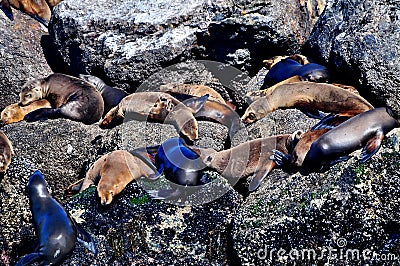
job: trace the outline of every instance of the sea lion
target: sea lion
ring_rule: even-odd
[[[80,242],[89,250],[97,255],[97,250],[94,242],[91,236],[76,223],[59,203],[55,199],[51,197],[46,186],[48,186],[41,172],[37,170],[30,177],[28,185],[30,204],[35,230],[39,238],[39,243],[34,253],[28,254],[24,256],[17,262],[16,266],[30,265],[37,261],[41,265],[48,265],[59,264],[73,251],[76,241]]]
[[[19,10],[27,14],[41,23],[47,27],[51,16],[51,11],[49,6],[45,0],[1,0],[0,7],[11,20],[15,20],[12,13],[11,6],[14,8]]]
[[[202,108],[193,115],[198,120],[203,120],[215,122],[221,124],[225,126],[229,129],[229,135],[231,141],[234,136],[240,129],[244,128],[244,124],[242,123],[238,114],[229,106],[227,104],[207,99]],[[180,101],[185,103],[189,99],[193,98],[194,96],[182,93],[172,92],[166,92]]]
[[[244,123],[250,124],[264,117],[269,113],[279,109],[294,108],[298,108],[308,113],[314,113],[317,111],[330,112],[346,116],[353,116],[371,109],[374,107],[369,102],[362,97],[349,91],[333,85],[324,83],[317,83],[304,81],[295,83],[284,84],[276,88],[265,96],[258,99],[249,105],[245,113],[241,118]]]
[[[124,97],[128,96],[128,93],[120,89],[109,86],[102,80],[96,76],[79,74],[79,77],[95,86],[102,96],[104,103],[104,111],[103,115],[105,114],[112,108],[119,104]]]
[[[133,150],[131,153],[154,163],[157,168],[158,176],[164,173],[167,180],[171,181],[170,185],[172,189],[160,190],[151,190],[146,192],[154,198],[159,199],[174,199],[179,197],[192,190],[188,187],[194,188],[205,184],[209,181],[203,179],[203,169],[207,167],[200,158],[200,156],[189,146],[185,142],[183,138],[171,138],[159,145]]]
[[[41,99],[33,102],[31,104],[24,106],[19,105],[18,103],[12,104],[4,108],[2,112],[1,113],[0,126],[1,126],[21,121],[24,119],[25,115],[31,112],[32,111],[42,108],[51,108],[51,106],[50,102],[45,99]]]
[[[296,61],[302,65],[304,65],[310,63],[310,61],[306,56],[299,54],[295,54],[291,56],[285,55],[287,56],[275,56],[269,59],[263,61],[263,62],[265,66],[268,70],[272,68],[275,64],[280,62],[280,61],[284,59],[288,59],[288,58]]]
[[[273,85],[293,76],[299,76],[303,79],[308,81],[319,82],[329,82],[330,78],[330,73],[326,67],[315,63],[309,63],[304,65],[292,59],[286,58],[288,59],[283,59],[279,62],[272,66],[266,75],[261,89],[265,89]]]
[[[137,92],[127,96],[116,106],[110,110],[99,124],[100,128],[111,128],[120,124],[126,119],[133,119],[142,121],[146,120],[173,124],[179,133],[184,137],[191,141],[192,141],[198,138],[198,124],[193,114],[199,111],[207,100],[208,95],[206,95],[186,100],[182,103],[169,94],[162,92]]]
[[[16,155],[14,153],[13,147],[10,141],[6,135],[1,131],[0,132],[0,174],[1,174],[5,173],[11,161],[12,156]]]
[[[372,157],[379,149],[386,134],[394,128],[400,126],[400,123],[394,118],[391,110],[387,107],[382,107],[370,110],[357,115],[351,118],[324,134],[312,143],[309,151],[306,156],[302,165],[306,172],[313,171],[325,171],[331,166],[339,162],[347,160],[350,158],[348,154],[362,147],[363,147],[359,161],[363,163]]]
[[[254,176],[249,186],[249,191],[253,191],[257,189],[265,177],[272,171],[275,166],[274,161],[270,158],[273,154],[274,149],[278,150],[284,153],[288,153],[296,144],[302,133],[301,131],[297,131],[292,134],[286,134],[257,139],[246,142],[229,149],[220,151],[219,152],[209,148],[207,149],[200,148],[194,149],[200,156],[200,157],[207,166],[216,171],[232,183],[236,183],[238,179],[254,174]]]
[[[100,120],[102,114],[104,109],[104,103],[101,95],[94,86],[84,80],[63,74],[56,73],[44,78],[39,78],[26,82],[20,94],[20,105],[25,106],[37,100],[46,99],[51,103],[52,108],[43,108],[33,111],[26,115],[24,119],[29,122],[51,118],[67,118],[87,124],[92,124]]]
[[[150,180],[153,180],[157,178],[156,173],[157,169],[153,166],[148,164],[144,161],[128,152],[123,150],[116,150],[100,157],[91,167],[87,173],[85,178],[78,181],[70,185],[66,190],[67,193],[71,195],[82,191],[86,189],[91,185],[97,182],[99,176],[100,178],[97,187],[97,191],[102,205],[107,205],[111,203],[114,197],[120,193],[128,184],[134,180],[145,177]]]

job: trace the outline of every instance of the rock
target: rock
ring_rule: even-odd
[[[400,70],[399,55],[400,24],[397,18],[399,16],[397,3],[393,2],[369,1],[368,2],[355,0],[354,1],[336,0],[328,3],[324,12],[317,22],[313,31],[304,48],[305,54],[329,66],[341,82],[356,86],[360,93],[377,106],[386,105],[392,107],[398,116],[400,115],[399,84],[398,74]]]
[[[43,32],[39,23],[30,17],[19,12],[14,12],[15,20],[11,21],[0,10],[0,93],[0,110],[8,105],[19,101],[19,94],[21,87],[28,79],[38,77],[47,76],[52,72],[46,61],[41,45],[43,38]]]
[[[56,7],[50,25],[49,31],[56,47],[67,66],[69,72],[73,74],[87,73],[98,76],[111,85],[117,85],[131,92],[152,74],[167,66],[190,59],[206,59],[227,62],[246,70],[259,68],[264,57],[274,56],[276,52],[283,53],[295,53],[310,33],[314,21],[325,4],[325,0],[296,2],[288,1],[254,1],[250,3],[243,1],[236,2],[224,1],[211,2],[202,0],[190,1],[136,1],[120,0],[116,2],[101,0],[92,1],[90,5],[80,1],[65,0]]]
[[[243,265],[279,264],[302,264],[306,261],[313,263],[328,263],[339,264],[345,261],[370,261],[373,255],[379,264],[393,260],[400,255],[399,251],[400,240],[398,236],[400,214],[397,207],[398,189],[400,180],[398,175],[399,163],[398,143],[399,143],[400,132],[397,128],[388,135],[381,150],[368,163],[360,164],[354,159],[338,164],[323,174],[311,174],[305,177],[298,174],[287,174],[280,171],[274,171],[261,186],[259,190],[249,196],[235,216],[232,235],[235,251]]]

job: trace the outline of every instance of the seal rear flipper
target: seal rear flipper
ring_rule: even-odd
[[[325,115],[320,111],[318,110],[311,110],[300,108],[298,109],[305,114],[307,116],[311,118],[319,119],[323,119]]]
[[[14,20],[14,17],[8,0],[2,0],[0,3],[0,9],[3,10],[3,11],[8,18],[12,21]]]
[[[200,97],[194,97],[184,101],[182,103],[189,108],[192,112],[194,114],[200,111],[200,110],[204,105],[208,99],[209,95],[210,94],[206,94]]]
[[[31,265],[35,262],[37,262],[41,261],[41,257],[39,253],[30,253],[32,254],[28,254],[19,259],[17,263],[16,262],[16,266],[20,266]]]
[[[77,232],[77,241],[90,251],[95,255],[97,255],[97,251],[98,252],[94,241],[90,234],[85,231],[82,227],[74,221],[76,230]]]
[[[291,156],[289,154],[285,154],[279,151],[274,149],[273,151],[272,149],[273,154],[272,159],[275,164],[280,167],[282,167],[287,166],[290,162]]]
[[[59,118],[63,117],[59,108],[56,109],[52,108],[41,108],[36,110],[35,110],[25,115],[24,120],[28,122],[43,121],[48,119],[52,119]]]
[[[65,189],[65,193],[68,195],[75,195],[79,193],[81,188],[84,181],[84,178],[81,179],[71,184]]]
[[[359,161],[362,163],[366,162],[369,159],[380,149],[382,141],[383,141],[384,137],[384,136],[383,132],[379,132],[378,134],[369,140],[363,149],[361,153]]]
[[[265,177],[272,171],[275,166],[275,162],[273,160],[269,160],[265,162],[255,175],[249,185],[249,191],[252,192],[256,190],[260,185]]]
[[[323,129],[332,129],[337,126],[344,122],[350,118],[350,116],[345,116],[337,114],[329,114],[322,119],[315,125],[311,128],[311,132],[312,131]]]
[[[43,18],[37,15],[29,14],[29,16],[30,16],[34,19],[41,23],[42,24],[47,28],[48,28],[48,21],[47,21]]]

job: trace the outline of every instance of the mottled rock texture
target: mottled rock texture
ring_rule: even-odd
[[[153,73],[171,64],[189,59],[207,59],[228,62],[235,66],[254,71],[260,66],[263,59],[281,53],[293,53],[299,50],[311,31],[316,16],[321,12],[324,1],[218,1],[206,1],[202,0],[190,1],[156,1],[144,0],[140,1],[122,0],[112,2],[104,0],[92,1],[90,5],[85,2],[66,0],[56,7],[49,30],[55,44],[67,66],[68,71],[74,74],[87,73],[96,75],[106,80],[112,85],[118,85],[132,91]]]
[[[312,33],[304,48],[305,53],[330,67],[344,83],[355,85],[361,93],[377,105],[386,105],[391,107],[400,115],[399,77],[400,65],[398,59],[400,55],[400,17],[399,5],[398,1],[381,1],[335,0],[328,3],[325,10],[316,24]]]

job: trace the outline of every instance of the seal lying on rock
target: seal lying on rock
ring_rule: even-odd
[[[32,111],[42,108],[51,108],[51,106],[50,102],[45,99],[41,99],[33,102],[31,104],[24,106],[19,105],[18,103],[12,104],[4,108],[2,112],[1,113],[0,126],[9,124],[21,121],[24,119],[25,115],[31,112]]]
[[[39,238],[39,243],[34,253],[29,254],[24,256],[17,262],[16,266],[30,265],[37,261],[41,265],[48,265],[59,264],[73,251],[76,241],[80,242],[89,250],[97,255],[97,250],[94,242],[91,236],[76,223],[59,203],[51,197],[46,186],[47,184],[41,172],[36,170],[30,177],[28,185],[30,204],[35,230]]]
[[[48,100],[51,104],[52,108],[42,108],[31,112],[25,116],[25,120],[29,122],[48,119],[61,118],[67,118],[87,124],[91,124],[99,121],[104,109],[104,103],[100,93],[96,89],[93,85],[83,80],[63,74],[56,73],[44,78],[39,78],[26,82],[20,94],[20,105],[25,106],[30,104],[35,101],[42,99]]]
[[[147,120],[151,121],[162,122],[173,124],[179,133],[189,140],[192,141],[198,138],[198,124],[193,114],[199,111],[207,100],[208,96],[207,95],[186,100],[182,103],[169,94],[162,92],[137,92],[127,96],[116,106],[110,110],[99,124],[100,128],[111,128],[120,124],[126,119],[131,119],[143,121]]]
[[[10,141],[6,135],[1,131],[0,132],[0,173],[2,174],[6,171],[8,167],[11,162],[11,159],[14,154],[13,147]]]
[[[275,88],[262,97],[250,104],[245,113],[241,118],[244,123],[250,124],[264,117],[269,113],[279,109],[294,108],[298,108],[307,113],[313,114],[317,111],[330,112],[344,116],[353,116],[371,109],[374,107],[369,102],[362,97],[345,89],[330,84],[322,83],[317,83],[304,81],[295,83],[284,84]]]
[[[90,75],[86,75],[80,74],[79,77],[95,86],[102,96],[104,103],[104,114],[105,114],[112,108],[119,104],[124,97],[128,96],[128,93],[120,89],[116,88],[106,85],[104,81],[99,78],[95,76]]]
[[[66,190],[68,194],[72,195],[87,189],[90,185],[95,184],[98,179],[97,191],[102,205],[106,205],[110,204],[115,196],[117,195],[131,182],[142,177],[152,180],[156,179],[156,173],[157,169],[153,166],[148,164],[139,158],[126,151],[121,150],[117,150],[104,155],[96,161],[87,173],[85,178],[78,181],[70,185]]]
[[[257,139],[246,142],[227,150],[223,150],[218,152],[213,149],[209,149],[198,148],[194,150],[199,153],[199,154],[204,163],[209,167],[228,179],[231,183],[235,183],[239,179],[250,175],[255,174],[249,186],[249,191],[253,191],[257,189],[265,177],[272,171],[275,166],[274,162],[271,158],[274,149],[278,150],[284,153],[288,153],[296,144],[302,133],[301,131],[297,131],[292,134],[286,134]]]
[[[391,110],[385,107],[381,107],[364,112],[351,118],[330,130],[330,126],[326,129],[321,125],[315,132],[322,132],[328,129],[329,131],[323,134],[314,141],[312,143],[302,163],[302,173],[308,173],[312,171],[322,172],[328,170],[330,166],[342,161],[349,160],[348,154],[363,147],[359,161],[363,163],[372,157],[379,149],[386,134],[394,128],[400,126],[399,121],[394,118]],[[301,157],[304,157],[304,150]]]
[[[267,69],[270,70],[274,65],[278,63],[284,59],[291,59],[295,61],[296,61],[302,65],[304,65],[312,62],[305,56],[300,54],[295,54],[290,56],[289,55],[279,56],[274,56],[271,58],[263,61],[264,64]]]
[[[329,82],[330,78],[330,73],[326,67],[315,63],[308,63],[303,65],[295,60],[287,58],[288,59],[283,59],[277,63],[273,65],[264,78],[264,82],[260,89],[264,89],[269,87],[284,80],[293,76],[300,76],[304,80],[316,82]]]

